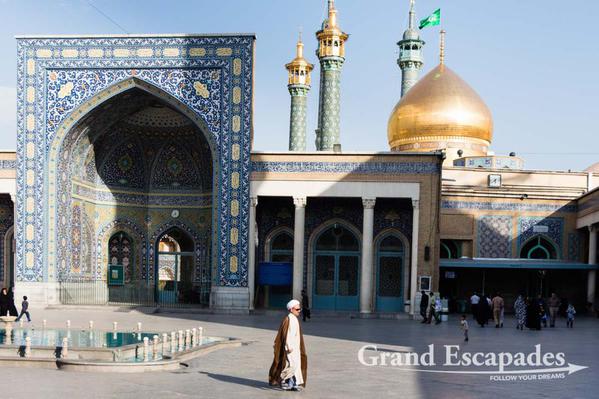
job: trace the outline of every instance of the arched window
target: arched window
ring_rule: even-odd
[[[455,241],[451,240],[441,240],[440,253],[440,259],[456,259],[461,256],[460,251],[460,247]]]
[[[157,289],[157,293],[160,303],[200,303],[201,295],[199,281],[196,277],[195,264],[194,240],[188,233],[178,227],[173,227],[162,234],[158,240],[157,245],[157,268],[156,272],[158,276]]]
[[[342,226],[335,225],[320,235],[316,244],[316,251],[359,251],[359,243],[354,234]]]
[[[293,262],[293,237],[286,231],[282,231],[272,238],[270,246],[270,260],[273,262]]]
[[[402,280],[404,253],[404,247],[400,238],[394,234],[390,234],[380,240],[377,251],[377,309],[381,311],[401,311],[402,289]]]
[[[130,281],[134,278],[133,273],[133,243],[130,237],[124,231],[119,231],[111,236],[109,243],[109,254],[110,264],[115,265],[123,265],[125,281]]]
[[[545,237],[541,235],[537,235],[526,242],[522,247],[520,253],[520,258],[531,259],[557,259],[557,251],[556,247],[550,240]]]

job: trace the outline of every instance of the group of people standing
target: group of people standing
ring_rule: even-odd
[[[559,297],[553,292],[551,296],[547,301],[540,295],[536,298],[519,295],[514,303],[514,309],[517,322],[516,328],[522,331],[525,327],[535,330],[540,330],[542,325],[546,328],[548,318],[550,328],[554,328],[559,309],[562,303]],[[503,327],[505,301],[498,292],[492,299],[485,295],[480,296],[475,292],[470,299],[472,313],[478,324],[483,328],[491,318],[494,320],[496,328]],[[567,319],[567,327],[573,328],[574,317],[576,310],[572,304],[567,304],[565,311]]]
[[[439,296],[435,297],[433,293],[430,294],[430,298],[423,289],[421,292],[420,310],[420,314],[423,318],[422,323],[429,324],[431,323],[433,318],[435,319],[435,324],[441,323],[442,302]]]
[[[542,324],[546,329],[547,325],[547,319],[549,318],[549,327],[554,329],[557,316],[562,303],[559,297],[553,292],[551,296],[547,302],[541,295],[536,298],[519,295],[514,304],[514,308],[517,321],[517,328],[521,330],[525,327],[536,330],[540,330]],[[576,312],[574,306],[570,303],[565,306],[566,320],[566,326],[573,329],[573,324]]]
[[[471,307],[474,318],[481,327],[487,325],[490,318],[494,320],[496,328],[503,328],[504,318],[505,302],[499,292],[494,295],[492,299],[487,295],[479,296],[475,291],[470,299]]]

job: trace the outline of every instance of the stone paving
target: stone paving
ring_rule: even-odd
[[[73,328],[85,328],[92,319],[97,328],[111,330],[112,321],[119,322],[119,328],[132,330],[140,320],[146,330],[161,332],[203,326],[207,335],[231,336],[243,339],[248,343],[241,347],[215,351],[190,362],[189,366],[178,371],[140,374],[106,374],[76,373],[45,369],[0,367],[1,398],[112,398],[116,397],[147,398],[274,398],[294,396],[304,398],[502,398],[597,398],[599,361],[599,320],[579,317],[574,329],[566,329],[564,320],[560,318],[557,328],[538,331],[517,331],[509,317],[503,329],[471,327],[470,341],[464,346],[457,317],[439,325],[425,325],[409,320],[351,319],[347,317],[313,317],[311,321],[303,325],[309,360],[307,388],[301,392],[284,392],[267,386],[267,375],[272,357],[272,343],[282,315],[249,316],[167,313],[152,314],[137,310],[110,308],[63,308],[32,311],[33,325],[41,326],[41,319],[48,319],[48,327],[62,327],[67,319],[71,320]],[[367,367],[358,362],[358,351],[364,344],[376,344],[379,349],[395,353],[411,350],[422,352],[433,343],[442,362],[443,345],[461,344],[463,350],[473,352],[533,352],[535,344],[542,344],[542,351],[564,352],[567,362],[589,367],[563,378],[539,381],[491,381],[489,375],[452,374],[406,371],[393,367]]]

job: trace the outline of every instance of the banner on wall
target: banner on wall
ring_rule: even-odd
[[[292,264],[287,262],[259,262],[258,285],[281,286],[287,286],[292,285]]]

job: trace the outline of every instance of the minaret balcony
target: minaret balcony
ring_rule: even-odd
[[[399,61],[400,62],[406,62],[410,61],[417,62],[423,62],[423,58],[422,53],[420,50],[400,50]]]

